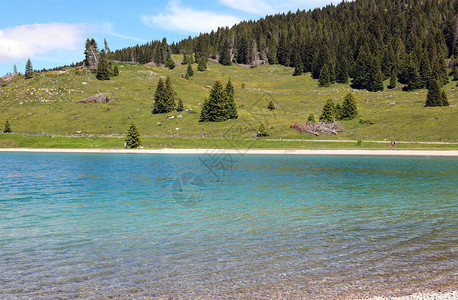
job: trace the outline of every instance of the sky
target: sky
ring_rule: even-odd
[[[14,64],[19,72],[24,73],[26,61],[30,56],[34,69],[50,68],[82,61],[84,57],[84,46],[86,38],[94,38],[101,48],[105,38],[111,50],[119,49],[166,37],[169,43],[179,41],[190,36],[194,37],[201,32],[210,32],[222,26],[231,26],[243,20],[256,20],[271,14],[321,7],[330,4],[331,0],[292,0],[288,1],[268,0],[206,0],[200,1],[166,0],[162,1],[152,0],[121,1],[115,0],[66,0],[17,0],[13,1],[4,1],[1,6],[0,21],[0,76],[13,72]]]

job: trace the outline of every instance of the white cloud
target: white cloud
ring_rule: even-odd
[[[170,1],[168,5],[166,14],[160,14],[153,16],[142,16],[142,21],[147,25],[151,27],[160,27],[168,30],[198,33],[201,32],[208,32],[212,30],[216,30],[218,27],[231,26],[239,22],[239,18],[229,15],[218,14],[208,11],[196,11],[189,7],[180,7],[178,2]]]
[[[145,43],[148,41],[146,40],[145,40],[130,36],[126,35],[120,34],[110,31],[109,33],[111,36],[118,37],[124,39],[130,40],[138,42]]]
[[[38,55],[45,55],[56,50],[74,50],[82,47],[87,33],[95,30],[95,26],[91,25],[83,24],[47,23],[49,24],[38,24],[24,25],[7,28],[0,30],[0,63],[4,63],[13,62],[24,59],[28,57],[34,57]]]
[[[134,41],[142,43],[146,43],[148,41],[143,39],[138,38],[128,35],[121,34],[113,31],[113,27],[114,27],[112,23],[105,23],[100,26],[100,31],[104,34],[109,35],[120,38]]]
[[[321,7],[329,4],[332,2],[329,0],[291,0],[287,1],[269,0],[220,0],[220,2],[229,7],[238,10],[257,15],[262,16],[284,12],[290,11],[294,12],[298,9],[303,10],[303,9],[308,10],[317,7]],[[340,3],[340,0],[338,1],[333,1],[336,3]]]

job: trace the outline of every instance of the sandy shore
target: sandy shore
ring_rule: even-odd
[[[225,154],[234,155],[327,155],[380,156],[433,156],[458,157],[458,150],[270,150],[252,149],[248,150],[226,149],[175,149],[171,148],[161,149],[65,149],[43,148],[0,148],[0,152],[31,152],[54,153],[96,153],[141,154],[198,154],[221,155]]]

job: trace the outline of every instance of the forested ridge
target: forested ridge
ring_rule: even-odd
[[[343,83],[350,82],[354,88],[376,91],[383,89],[382,81],[395,76],[407,91],[426,87],[434,80],[441,85],[448,82],[448,72],[453,72],[458,63],[456,59],[458,55],[458,0],[381,0],[357,0],[305,11],[268,16],[256,21],[244,21],[230,28],[226,27],[169,45],[166,39],[115,51],[113,59],[122,61],[163,64],[170,54],[183,54],[183,62],[215,59],[224,65],[236,63],[254,66],[262,64],[279,64],[295,68],[294,75],[300,75],[307,71],[324,86],[337,82]]]

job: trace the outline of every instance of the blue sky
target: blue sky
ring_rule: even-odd
[[[14,1],[4,1],[1,6],[0,27],[0,76],[13,71],[13,65],[17,65],[18,71],[23,73],[26,60],[30,57],[35,69],[49,68],[83,60],[84,43],[87,37],[94,37],[100,46],[103,46],[103,38],[107,40],[109,47],[113,50],[144,43],[153,40],[159,40],[166,37],[169,42],[178,41],[189,36],[194,36],[201,32],[208,32],[220,26],[230,26],[242,20],[256,20],[269,14],[321,7],[331,3],[327,0],[296,0],[286,1],[264,0],[220,0],[188,1],[172,0],[168,1],[144,0],[131,1],[81,0],[77,1],[45,0],[31,0],[25,1],[18,0]]]

